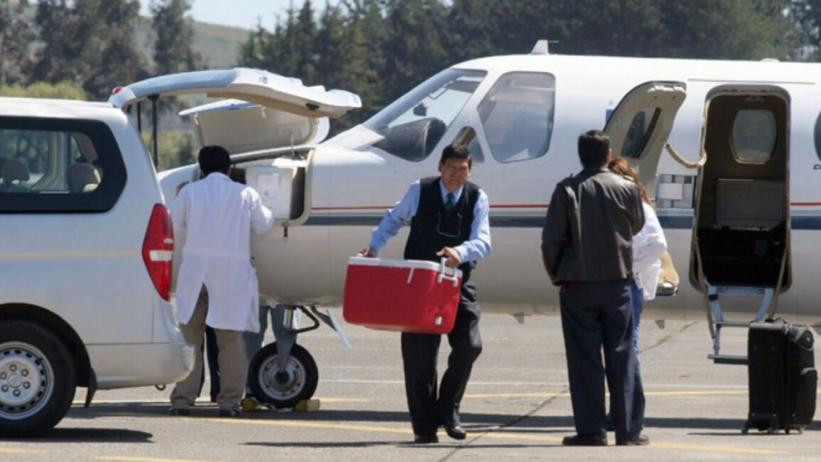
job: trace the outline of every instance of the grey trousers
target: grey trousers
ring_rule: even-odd
[[[220,391],[217,397],[217,402],[221,410],[230,410],[238,408],[244,392],[248,365],[248,361],[246,357],[242,331],[236,331],[220,329],[214,329],[219,351],[218,355]],[[188,408],[193,407],[199,390],[203,366],[202,348],[195,348],[195,362],[193,371],[182,381],[176,384],[170,398],[173,408]],[[208,309],[208,297],[207,292],[203,286],[194,312],[188,324],[180,324],[180,329],[186,342],[198,346],[202,344],[206,325],[205,321]]]
[[[560,292],[561,314],[575,427],[578,435],[597,435],[606,433],[605,418],[604,381],[605,375],[611,395],[611,408],[617,443],[636,438],[643,426],[645,402],[636,353],[633,347],[634,325],[631,302],[630,280],[618,281],[569,283]],[[602,361],[602,349],[604,354],[604,365]]]

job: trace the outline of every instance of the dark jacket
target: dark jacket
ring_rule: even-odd
[[[542,251],[544,264],[554,286],[569,282],[588,282],[626,279],[632,275],[632,237],[642,229],[645,220],[638,188],[630,179],[613,173],[606,169],[596,170],[586,170],[559,183],[554,191],[550,202],[542,235]]]

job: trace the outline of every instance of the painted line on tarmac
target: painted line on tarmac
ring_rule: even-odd
[[[463,398],[474,399],[501,398],[543,398],[566,397],[570,396],[569,392],[525,392],[521,393],[468,393],[464,394]],[[681,390],[677,391],[645,391],[644,396],[662,396],[666,397],[683,396],[709,396],[732,395],[748,395],[747,390]]]
[[[146,457],[121,456],[98,456],[95,460],[121,462],[218,462],[213,460],[189,459],[158,458]]]
[[[196,420],[221,424],[248,425],[315,429],[359,431],[373,433],[383,433],[407,435],[412,435],[412,431],[408,429],[402,429],[356,424],[347,424],[275,420],[226,419],[222,418],[200,418]],[[648,447],[660,449],[671,449],[700,452],[746,455],[784,455],[788,452],[765,449],[727,447],[715,446],[693,445],[651,442]],[[543,442],[561,444],[562,437],[555,437],[539,435],[531,435],[506,433],[502,430],[497,432],[487,432],[476,434],[477,438],[487,438],[505,440],[513,440]],[[445,437],[445,432],[441,431],[437,434]]]
[[[40,450],[29,449],[17,448],[0,448],[0,454],[18,454],[41,453],[46,451]]]
[[[470,387],[495,386],[538,387],[549,387],[566,388],[569,384],[565,382],[520,382],[488,381],[469,381]],[[356,379],[322,379],[323,383],[361,384],[404,385],[404,380]],[[688,387],[692,389],[708,389],[748,390],[746,385],[697,384],[696,384],[689,384]],[[645,383],[644,388],[682,388],[682,384],[649,384]]]
[[[714,446],[661,443],[651,442],[648,447],[659,449],[674,449],[690,451],[732,454],[747,455],[785,455],[790,453],[780,451],[765,449],[741,448]],[[506,439],[530,441],[560,442],[562,438],[537,435],[509,434],[505,434],[501,433],[485,433],[481,437],[485,437],[497,439]]]
[[[94,400],[91,405],[100,404],[170,404],[169,399],[161,399],[122,399]],[[360,398],[338,397],[323,397],[313,397],[313,399],[318,399],[323,402],[328,403],[360,403],[370,402],[370,399]],[[195,404],[209,405],[213,404],[215,406],[217,404],[211,403],[209,399],[198,399]],[[73,401],[73,405],[84,405],[85,401],[82,399]]]

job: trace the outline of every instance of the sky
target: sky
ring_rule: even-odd
[[[298,8],[302,6],[303,0],[193,0],[189,14],[197,21],[244,28],[249,29],[255,28],[260,19],[264,27],[271,29],[275,23],[276,17],[284,17],[289,4],[293,1],[294,6]],[[151,0],[141,0],[141,15],[150,16],[150,7]],[[312,1],[314,9],[320,10],[325,8],[325,0]],[[338,3],[333,0],[332,4]]]

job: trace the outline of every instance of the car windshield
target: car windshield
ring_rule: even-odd
[[[425,81],[403,96],[376,114],[363,124],[384,136],[391,127],[427,118],[437,119],[443,122],[448,127],[456,117],[482,80],[486,73],[482,71],[454,69],[446,69]]]

